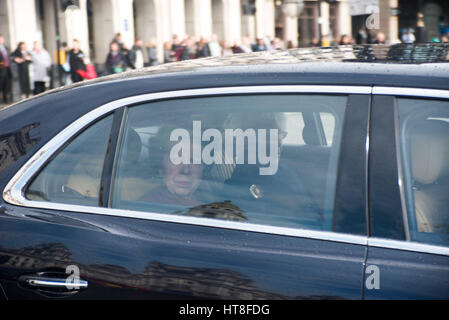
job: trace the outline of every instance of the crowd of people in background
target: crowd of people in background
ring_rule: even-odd
[[[11,87],[13,76],[13,67],[17,76],[19,85],[21,98],[26,98],[33,94],[38,94],[45,91],[48,88],[50,80],[50,69],[52,64],[52,60],[49,54],[41,45],[38,41],[35,41],[31,50],[28,50],[27,45],[24,41],[19,42],[15,50],[11,52],[9,48],[5,44],[4,36],[0,34],[0,86],[3,97],[3,103],[9,103],[12,101],[11,92]]]
[[[187,35],[181,39],[178,35],[173,35],[172,40],[163,43],[163,61],[158,61],[156,45],[156,41],[152,40],[145,45],[142,39],[136,39],[132,47],[128,48],[122,40],[121,34],[117,33],[109,44],[109,50],[104,65],[104,70],[98,75],[107,75],[119,73],[132,69],[138,69],[159,64],[198,58],[226,56],[233,54],[256,52],[269,50],[290,49],[295,47],[291,40],[286,42],[277,37],[273,39],[263,38],[252,39],[245,37],[239,42],[229,43],[223,40],[219,41],[216,35],[212,35],[209,40],[203,37],[197,38]],[[34,41],[32,49],[28,50],[26,42],[19,42],[16,49],[11,52],[5,45],[4,36],[0,34],[0,90],[3,96],[3,103],[11,103],[11,86],[13,75],[12,70],[14,66],[22,99],[45,91],[50,85],[52,60],[49,53],[44,49],[38,41]],[[97,77],[96,70],[82,50],[80,41],[75,38],[70,49],[67,43],[62,43],[62,47],[59,53],[59,67],[58,74],[63,74],[59,81],[63,85],[70,84]],[[366,28],[360,28],[355,39],[348,35],[343,35],[337,39],[333,39],[328,35],[322,35],[321,40],[314,38],[306,46],[311,47],[359,44],[383,44],[387,41],[384,32],[371,33]],[[399,35],[402,43],[416,43],[416,38],[413,29],[408,28]],[[449,31],[438,38],[434,38],[431,42],[449,42]]]

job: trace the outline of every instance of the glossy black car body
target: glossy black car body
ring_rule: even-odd
[[[92,81],[52,91],[9,107],[0,111],[0,207],[0,293],[11,299],[61,298],[70,299],[190,299],[203,298],[238,299],[449,299],[449,247],[411,242],[407,235],[397,153],[395,96],[449,99],[449,64],[442,62],[420,63],[419,56],[404,58],[403,52],[383,59],[376,58],[377,50],[348,48],[303,50],[235,56],[224,59],[204,59],[162,66]],[[220,222],[210,225],[87,212],[32,207],[15,203],[7,186],[20,170],[59,133],[80,118],[99,107],[126,98],[165,92],[183,92],[207,89],[206,96],[214,90],[248,88],[262,94],[267,86],[288,92],[289,88],[303,88],[301,92],[347,94],[348,101],[343,125],[336,183],[332,232],[319,232],[253,229],[249,227],[236,228]],[[35,277],[65,279],[68,265],[77,265],[81,279],[88,282],[88,289],[70,290],[34,286],[25,280]],[[369,287],[372,265],[380,270],[380,288]],[[119,123],[126,101],[114,110],[114,123]],[[435,60],[446,60],[449,49],[441,45]],[[107,210],[109,193],[104,191],[100,205]],[[119,126],[111,135],[110,144],[116,146]],[[113,166],[114,154],[109,154],[104,166]],[[102,183],[111,183],[107,176]]]

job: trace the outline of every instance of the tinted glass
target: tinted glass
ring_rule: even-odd
[[[293,95],[258,95],[194,98],[162,101],[145,104],[129,108],[120,151],[111,206],[117,208],[194,216],[280,226],[331,230],[337,162],[343,116],[347,100],[345,96]]]
[[[88,128],[80,134],[58,153],[56,157],[50,161],[32,182],[27,189],[25,194],[28,199],[32,200],[97,206],[99,202],[99,192],[102,170],[110,132],[112,123],[112,115],[101,120]]]
[[[417,241],[445,245],[449,245],[449,101],[444,101],[417,99],[405,99],[399,98],[398,101],[402,163],[405,186],[405,192],[407,208],[407,215],[411,239]]]

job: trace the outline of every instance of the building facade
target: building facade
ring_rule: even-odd
[[[447,0],[303,0],[303,11],[295,10],[295,0],[254,0],[255,14],[249,15],[242,9],[251,0],[78,0],[79,7],[62,12],[59,0],[0,0],[0,33],[4,35],[10,48],[14,49],[19,41],[25,41],[30,48],[33,41],[40,41],[49,52],[56,53],[55,7],[56,6],[61,42],[67,42],[69,47],[74,38],[80,40],[82,49],[94,62],[101,64],[105,61],[111,40],[117,32],[121,33],[124,44],[130,48],[136,38],[141,38],[145,44],[152,42],[156,44],[158,59],[162,62],[164,42],[172,40],[172,36],[176,34],[181,38],[185,35],[190,35],[198,39],[202,37],[209,39],[215,34],[219,40],[224,40],[231,45],[240,41],[243,37],[272,39],[278,37],[294,46],[308,46],[314,38],[329,37],[331,41],[345,34],[355,36],[360,28],[368,26],[373,33],[380,31],[385,32],[387,42],[397,42],[400,36],[399,32],[400,28],[415,27],[423,21],[428,27],[425,40],[434,35],[442,18],[447,20],[448,6]],[[421,10],[425,17],[420,20],[416,13]]]

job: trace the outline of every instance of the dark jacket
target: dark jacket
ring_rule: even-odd
[[[211,55],[209,47],[207,43],[205,43],[202,47],[198,46],[197,49],[196,54],[196,58],[207,57],[209,57]]]
[[[73,82],[79,82],[83,80],[83,78],[75,71],[77,70],[81,70],[85,71],[86,69],[83,59],[85,57],[84,53],[80,50],[76,53],[73,49],[68,52],[68,58],[69,60],[71,77]]]
[[[137,52],[139,50],[143,53],[142,47],[137,47],[139,46],[134,45],[130,51],[129,49],[128,55],[128,59],[129,65],[132,69],[136,69],[135,62],[136,64],[136,60]]]
[[[128,61],[123,53],[119,51],[114,54],[114,53],[110,51],[107,56],[105,67],[106,74],[110,74],[119,73],[118,69],[121,68],[123,72],[124,71],[128,65]]]
[[[19,63],[13,62],[17,65],[19,81],[20,89],[21,93],[24,94],[29,95],[30,93],[30,81],[29,66],[31,62],[32,61],[25,61],[21,63]],[[22,53],[18,47],[12,54],[11,56],[11,60],[15,58],[23,58],[25,57]]]

